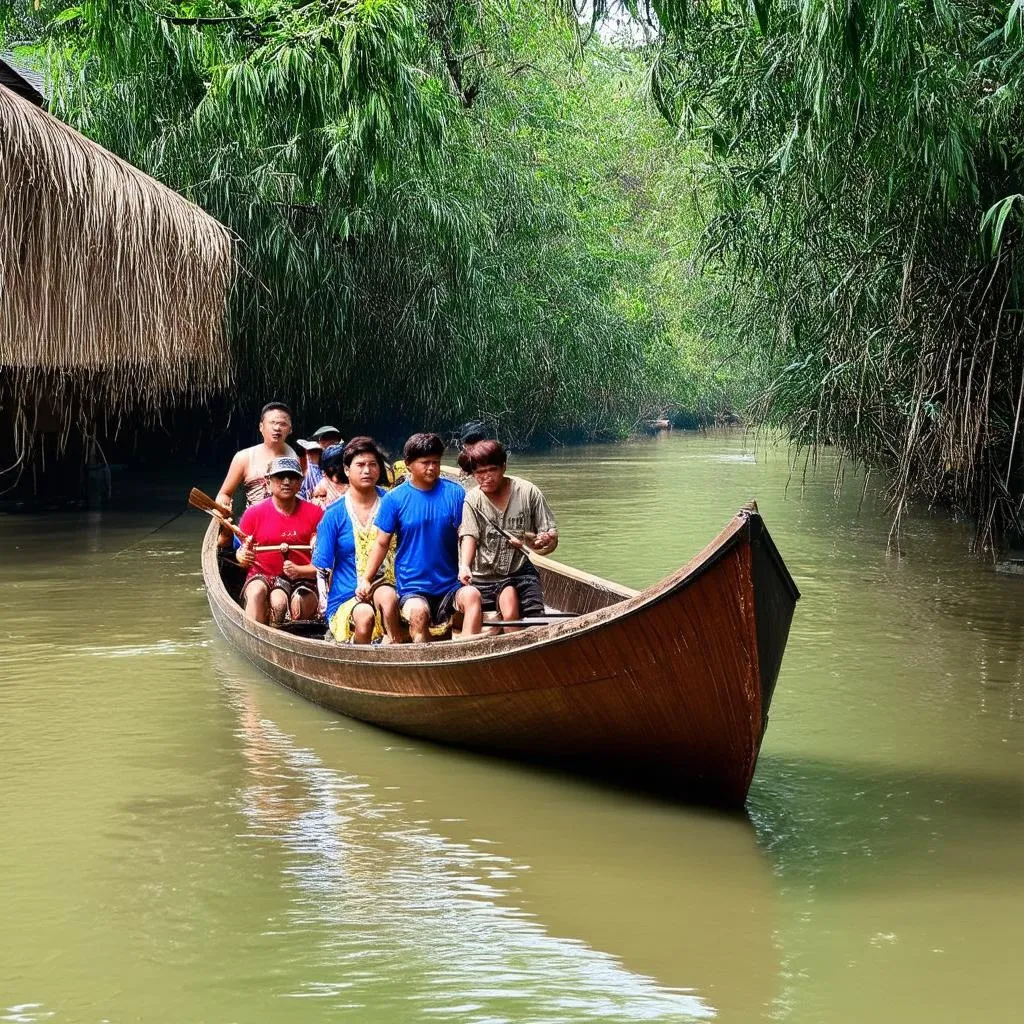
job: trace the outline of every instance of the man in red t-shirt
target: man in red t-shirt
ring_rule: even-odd
[[[320,507],[296,496],[304,478],[298,459],[286,456],[274,459],[269,466],[266,478],[271,497],[248,508],[240,520],[239,528],[250,539],[236,550],[236,559],[248,572],[241,596],[247,617],[264,624],[280,625],[289,611],[293,620],[315,617],[318,600],[315,581],[316,571],[311,562],[311,548],[315,531],[324,511]],[[275,550],[255,550],[269,547]]]

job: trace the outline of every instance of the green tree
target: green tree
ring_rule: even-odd
[[[680,164],[671,133],[639,95],[644,68],[634,59],[600,47],[581,57],[576,23],[531,0],[348,0],[209,0],[195,3],[43,0],[29,16],[55,92],[56,111],[81,130],[203,206],[236,232],[240,265],[230,323],[241,404],[249,408],[270,395],[286,396],[309,412],[343,409],[351,424],[391,431],[415,425],[443,425],[481,413],[523,442],[545,432],[568,435],[614,434],[678,399],[690,378],[678,317],[651,269],[691,248],[697,229],[666,185]],[[643,169],[641,197],[630,178],[636,135],[657,153]]]
[[[747,294],[736,320],[737,333],[778,367],[760,410],[769,421],[785,424],[798,444],[835,444],[868,464],[891,470],[897,519],[912,498],[943,502],[976,518],[983,544],[1019,520],[1024,484],[1020,443],[1024,366],[1020,249],[1024,156],[1020,139],[1023,3],[987,0],[718,0],[659,0],[646,10],[661,36],[652,61],[652,94],[667,118],[702,149],[714,208],[703,252],[734,269]]]

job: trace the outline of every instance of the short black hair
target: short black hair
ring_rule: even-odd
[[[278,410],[287,414],[290,419],[294,419],[291,409],[285,403],[273,401],[267,403],[262,407],[259,418],[261,423],[266,414],[272,411]]]
[[[366,436],[357,436],[349,441],[344,447],[342,459],[343,469],[343,476],[347,481],[347,471],[355,457],[361,454],[374,454],[380,471],[380,480],[387,484],[389,474],[384,454],[373,438]]]
[[[445,450],[445,445],[441,438],[435,433],[416,433],[409,437],[404,446],[403,457],[407,464],[417,459],[431,456],[440,458]]]

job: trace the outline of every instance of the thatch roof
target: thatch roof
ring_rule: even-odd
[[[87,382],[93,398],[120,398],[152,407],[174,393],[203,393],[229,382],[229,358],[223,318],[233,262],[229,231],[195,205],[7,89],[0,87],[0,368],[27,379],[41,376]]]

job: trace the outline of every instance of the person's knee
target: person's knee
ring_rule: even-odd
[[[410,599],[403,607],[403,614],[411,626],[421,628],[429,625],[430,617],[430,609],[426,602],[418,599]]]
[[[372,629],[375,617],[373,609],[369,605],[361,604],[355,607],[352,613],[352,620],[354,628],[358,631],[364,632]]]
[[[456,595],[455,602],[455,607],[464,613],[473,610],[480,609],[482,605],[481,595],[478,589],[472,586],[467,586],[461,588]]]

